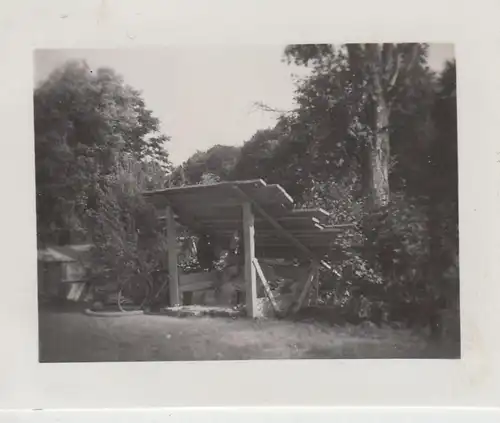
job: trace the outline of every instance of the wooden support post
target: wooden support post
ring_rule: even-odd
[[[178,247],[176,229],[176,224],[173,211],[171,207],[167,207],[166,211],[167,231],[168,259],[169,285],[170,306],[177,306],[181,304],[179,289],[179,279],[178,256]]]
[[[296,247],[308,258],[314,262],[318,262],[315,256],[309,248],[308,248],[282,227],[281,224],[268,213],[256,202],[237,186],[233,186],[233,189],[238,192],[241,198],[244,199],[256,209],[258,213],[268,221],[282,236],[286,238]],[[331,266],[323,260],[319,262],[325,267],[330,270]]]
[[[254,217],[250,201],[242,204],[243,222],[243,240],[244,260],[244,270],[246,293],[246,307],[247,315],[253,318],[257,317],[257,300],[256,277],[256,270],[253,263],[255,256],[255,240],[254,236],[255,232],[254,223]]]

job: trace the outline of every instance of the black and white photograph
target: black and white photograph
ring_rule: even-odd
[[[33,52],[34,80],[33,104],[35,161],[38,328],[38,359],[40,363],[249,360],[354,359],[461,359],[458,197],[456,51],[452,43],[409,43],[202,45],[104,49],[38,49]]]

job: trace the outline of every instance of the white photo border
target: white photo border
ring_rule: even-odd
[[[255,0],[247,2],[224,0],[156,0],[89,0],[85,2],[19,0],[2,4],[0,47],[3,59],[0,72],[3,88],[0,100],[4,152],[0,166],[3,201],[0,220],[4,236],[0,254],[3,294],[0,298],[1,351],[0,370],[0,409],[103,408],[182,406],[425,406],[440,407],[463,406],[498,406],[500,396],[498,356],[499,346],[499,270],[500,148],[497,132],[500,64],[498,22],[500,3],[494,1],[422,0],[408,3],[394,0],[334,2],[330,1]],[[410,41],[455,43],[458,75],[460,240],[460,258],[462,329],[462,358],[458,360],[309,360],[283,361],[38,364],[38,336],[36,282],[36,241],[32,94],[33,86],[33,52],[35,48],[134,48],[194,44],[276,44],[357,41]]]

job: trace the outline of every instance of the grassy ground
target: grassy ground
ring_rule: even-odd
[[[307,358],[455,358],[460,352],[448,345],[430,343],[424,338],[404,330],[370,327],[334,327],[313,323],[267,320],[253,321],[248,319],[214,318],[207,317],[181,318],[158,315],[138,315],[119,317],[101,317],[85,315],[81,311],[67,310],[41,309],[39,315],[40,362],[153,361],[198,360],[286,359]]]

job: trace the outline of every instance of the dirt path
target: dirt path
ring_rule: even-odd
[[[180,318],[155,315],[138,315],[122,317],[96,317],[73,311],[59,311],[41,310],[39,316],[40,348],[40,362],[146,361],[274,359],[313,358],[411,358],[450,355],[409,332],[390,329],[333,328],[311,323],[300,323],[284,321],[213,318]]]

